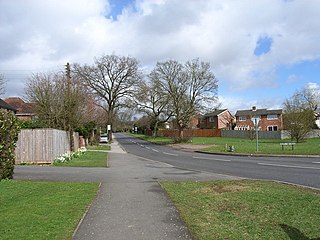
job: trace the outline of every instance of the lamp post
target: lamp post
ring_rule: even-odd
[[[255,116],[251,119],[254,124],[254,125],[256,132],[256,152],[260,151],[259,150],[258,137],[259,124],[260,118],[260,117]]]

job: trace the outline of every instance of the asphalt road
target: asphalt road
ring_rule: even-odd
[[[242,156],[221,155],[207,154],[192,152],[181,151],[165,146],[155,144],[121,133],[115,133],[117,140],[126,151],[139,157],[162,162],[172,165],[178,168],[197,170],[248,178],[270,180],[274,180],[296,184],[316,188],[320,188],[320,158],[316,157],[309,158],[307,157],[264,157]]]

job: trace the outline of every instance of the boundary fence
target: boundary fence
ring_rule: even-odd
[[[62,154],[66,153],[70,151],[70,147],[69,134],[65,131],[54,129],[22,129],[19,134],[16,148],[15,152],[16,158],[16,163],[52,163],[54,159]],[[74,133],[74,145],[75,149],[79,148],[79,133]]]

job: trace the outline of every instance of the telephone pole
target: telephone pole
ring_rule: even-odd
[[[69,133],[70,150],[73,151],[74,151],[74,147],[73,130],[71,120],[72,117],[70,116],[71,112],[70,106],[71,104],[71,81],[70,66],[69,62],[67,62],[66,67],[67,92],[66,96],[65,97],[66,106],[65,107],[66,115],[65,113],[66,119],[66,129]]]

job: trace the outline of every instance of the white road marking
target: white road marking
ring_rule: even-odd
[[[212,158],[198,157],[193,156],[194,159],[200,159],[207,160],[220,161],[229,162],[232,160],[222,159],[216,159]]]
[[[164,154],[172,156],[178,156],[178,154],[174,154],[165,152],[162,153]]]
[[[320,164],[320,162],[312,162],[316,164]]]
[[[156,149],[152,149],[152,151],[157,152],[158,152],[160,151]]]
[[[150,150],[150,147],[147,147],[145,148]]]
[[[259,165],[272,166],[281,167],[294,168],[307,169],[311,169],[320,170],[320,168],[314,167],[299,166],[297,165],[285,165],[279,164],[263,163],[258,163]]]

